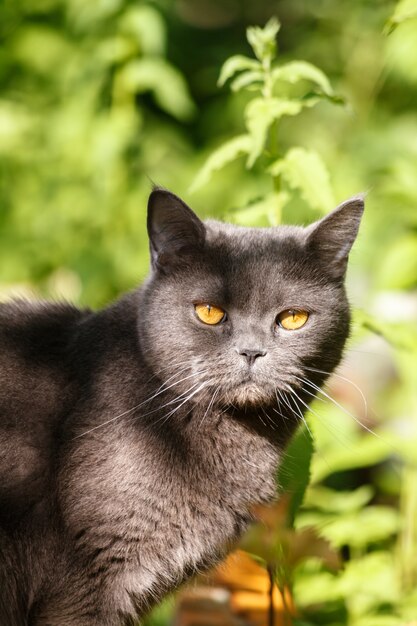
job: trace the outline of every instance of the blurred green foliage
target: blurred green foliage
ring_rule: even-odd
[[[306,471],[312,474],[302,507],[293,507],[290,526],[296,540],[308,526],[339,556],[341,566],[332,568],[324,558],[308,555],[287,564],[301,625],[395,626],[409,624],[417,617],[417,285],[417,5],[415,0],[388,1],[378,0],[278,0],[156,0],[152,2],[121,0],[4,0],[0,5],[0,294],[35,292],[39,296],[68,298],[84,305],[101,306],[141,280],[147,274],[148,256],[144,217],[150,179],[179,193],[201,214],[259,226],[283,221],[304,224],[322,215],[332,204],[362,191],[368,192],[366,215],[351,260],[347,284],[355,310],[353,331],[345,364],[313,405],[307,419],[317,449],[310,466],[301,464],[294,485],[297,506],[304,490]],[[275,39],[277,17],[282,25],[277,45],[259,41],[263,31],[253,27],[246,42],[245,28],[267,24]],[[291,101],[295,114],[278,116],[275,97]],[[158,624],[166,623],[173,610],[166,607],[158,612]],[[312,447],[300,438],[299,455]],[[308,98],[320,98],[317,106],[303,106]]]

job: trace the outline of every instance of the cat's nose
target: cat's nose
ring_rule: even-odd
[[[249,349],[246,348],[242,349],[237,349],[238,354],[242,355],[243,356],[247,359],[249,365],[253,365],[253,364],[258,357],[262,357],[266,355],[267,351],[260,348],[254,349]]]

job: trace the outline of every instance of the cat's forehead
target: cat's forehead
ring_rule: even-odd
[[[212,221],[207,221],[206,226],[206,246],[208,254],[224,273],[240,274],[254,276],[260,272],[264,273],[273,272],[280,268],[286,273],[295,265],[302,262],[305,255],[305,229],[294,226],[284,226],[272,228],[253,228]]]
[[[273,228],[251,228],[211,221],[206,224],[206,258],[211,269],[210,276],[205,275],[205,286],[213,289],[213,296],[217,291],[227,293],[227,300],[234,302],[241,301],[248,305],[253,301],[258,303],[262,301],[267,305],[270,299],[276,301],[281,295],[296,300],[301,289],[310,289],[314,298],[314,274],[305,253],[305,231],[302,227],[288,226]]]
[[[298,226],[290,226],[284,225],[276,227],[248,227],[211,220],[205,220],[207,242],[211,245],[220,245],[225,247],[236,253],[243,252],[255,252],[260,250],[264,251],[269,248],[278,250],[282,246],[286,247],[290,245],[297,247],[304,245],[306,234],[306,229]]]

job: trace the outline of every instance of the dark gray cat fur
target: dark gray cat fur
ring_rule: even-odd
[[[283,450],[306,408],[289,390],[293,389],[306,405],[312,400],[312,389],[301,378],[320,386],[327,376],[308,368],[331,372],[340,360],[349,327],[349,311],[343,284],[348,254],[356,236],[363,209],[362,198],[352,198],[321,221],[305,229],[298,227],[251,229],[210,221],[203,224],[178,197],[158,188],[150,195],[148,219],[153,270],[143,286],[102,311],[79,310],[67,304],[12,302],[0,305],[0,626],[118,626],[132,623],[181,582],[224,557],[251,521],[253,505],[274,499],[276,470]],[[275,325],[276,314],[288,308],[308,309],[310,316],[304,328],[289,332]],[[209,302],[227,310],[226,322],[209,327],[198,320],[193,307],[196,302]]]

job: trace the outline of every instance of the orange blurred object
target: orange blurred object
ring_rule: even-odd
[[[240,550],[233,553],[210,575],[205,577],[206,585],[200,585],[193,589],[187,589],[180,595],[175,623],[176,626],[271,626],[290,626],[295,612],[290,592],[286,589],[284,598],[275,583],[271,592],[269,573],[259,565],[246,553]]]

